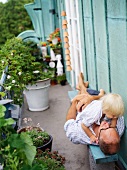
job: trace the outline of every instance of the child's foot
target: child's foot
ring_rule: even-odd
[[[105,92],[103,89],[100,89],[99,97],[100,95],[101,97],[104,96]]]
[[[77,90],[81,90],[81,87],[84,86],[87,88],[89,84],[89,82],[88,81],[84,82],[84,78],[83,73],[80,73],[78,77],[78,85],[76,87]]]

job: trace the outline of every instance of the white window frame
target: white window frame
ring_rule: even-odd
[[[72,83],[72,87],[75,87],[75,82],[77,85],[78,81],[78,76],[80,72],[83,72],[83,63],[82,56],[81,43],[80,26],[79,17],[78,0],[65,0],[66,11],[67,17],[66,15],[67,19],[68,25],[67,25],[69,37],[68,36],[69,40],[70,50],[71,63],[72,69],[71,73]]]

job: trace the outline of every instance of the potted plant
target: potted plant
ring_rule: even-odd
[[[13,125],[15,121],[11,118],[5,119],[5,113],[6,109],[4,106],[0,105],[0,144],[0,162],[1,166],[5,169],[14,170],[22,170],[20,169],[24,166],[31,166],[36,154],[36,147],[34,146],[33,145],[31,138],[26,134],[17,134],[12,125]]]
[[[35,126],[31,118],[23,118],[23,120],[22,125],[24,126],[17,131],[19,133],[25,133],[32,139],[33,145],[38,149],[42,149],[40,150],[45,151],[45,149],[49,148],[50,152],[52,148],[52,143],[53,139],[51,135],[50,135],[45,131],[41,128],[39,123],[36,125]]]
[[[65,170],[64,164],[65,162],[65,157],[64,157],[61,155],[60,155],[58,151],[49,152],[51,151],[48,149],[46,149],[45,152],[43,152],[40,150],[37,151],[37,153],[36,157],[33,162],[33,165],[35,165],[39,167],[40,166],[45,166],[45,169],[50,170]]]
[[[50,135],[45,131],[41,128],[37,126],[28,126],[24,127],[18,130],[18,133],[25,133],[32,139],[33,145],[37,148],[43,150],[41,151],[45,151],[45,149],[49,148],[50,152],[51,151],[53,138],[52,137],[51,135]]]
[[[45,150],[44,152],[41,150],[36,148],[33,144],[33,138],[32,134],[22,133],[18,133],[14,130],[12,126],[15,121],[11,118],[5,119],[5,116],[4,116],[6,109],[4,106],[0,105],[0,153],[0,168],[6,170],[4,169],[15,170],[33,170],[35,169],[40,170],[44,169],[51,170],[65,170],[64,164],[65,160],[66,159],[57,152],[59,151],[55,151],[51,152],[50,148]],[[48,135],[47,134],[43,137],[47,139]],[[37,140],[39,140],[38,137]]]
[[[56,28],[54,32],[49,35],[49,37],[52,42],[53,45],[54,43],[54,45],[58,43],[58,41],[62,40],[60,38],[60,29],[58,28]]]
[[[29,46],[29,42],[23,42],[22,39],[18,38],[13,38],[9,40],[7,40],[7,41],[0,51],[1,60],[0,64],[1,70],[1,75],[4,69],[6,74],[6,79],[4,85],[3,83],[4,88],[10,92],[11,96],[14,101],[15,104],[19,104],[21,106],[23,102],[24,97],[23,96],[23,92],[25,89],[25,95],[29,94],[31,90],[35,93],[35,96],[34,96],[30,94],[30,98],[26,96],[28,104],[29,108],[29,110],[34,111],[38,111],[47,109],[49,107],[48,92],[48,87],[49,89],[50,83],[50,78],[52,74],[52,70],[49,66],[42,62],[38,62],[36,61],[36,57],[31,54],[31,47]],[[37,96],[37,94],[34,90],[38,89],[43,89],[46,88],[47,90],[44,91],[44,95],[43,94],[43,92],[39,92],[40,97],[39,102],[38,101],[39,96]],[[46,100],[43,103],[42,98],[42,94],[44,96],[43,101],[45,97]],[[30,99],[36,99],[33,101],[28,101]],[[43,105],[42,105],[42,101]]]
[[[43,60],[47,62],[50,62],[51,56],[49,55],[47,55],[43,57]]]
[[[60,54],[61,54],[62,45],[60,41],[59,43],[55,44],[50,44],[50,48],[54,51],[55,55]]]
[[[61,75],[57,75],[57,79],[58,83],[62,85],[62,86],[66,84],[66,74],[64,73]]]

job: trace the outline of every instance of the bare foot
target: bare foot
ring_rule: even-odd
[[[84,86],[87,88],[89,84],[89,82],[88,81],[84,82],[84,78],[83,73],[80,73],[78,77],[78,82],[79,82],[77,86],[76,87],[77,90],[81,90],[81,87]]]
[[[99,97],[100,95],[101,97],[104,96],[105,92],[103,89],[100,89]]]

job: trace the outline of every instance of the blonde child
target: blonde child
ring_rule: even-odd
[[[124,113],[124,104],[122,99],[120,95],[118,94],[113,94],[111,93],[104,95],[104,91],[102,89],[99,95],[94,97],[95,100],[94,100],[84,108],[83,106],[83,109],[81,113],[79,111],[77,116],[81,118],[82,120],[81,128],[82,126],[82,128],[90,139],[91,143],[93,142],[98,143],[98,138],[94,135],[88,127],[95,123],[96,124],[100,125],[100,122],[103,120],[107,121],[109,123],[109,127],[106,128],[116,127],[118,117],[123,115]],[[81,94],[88,94],[87,91],[86,87],[84,85],[84,79],[82,78],[83,76],[81,73],[79,76],[79,86],[81,90]],[[100,100],[97,99],[101,98],[100,99]]]

